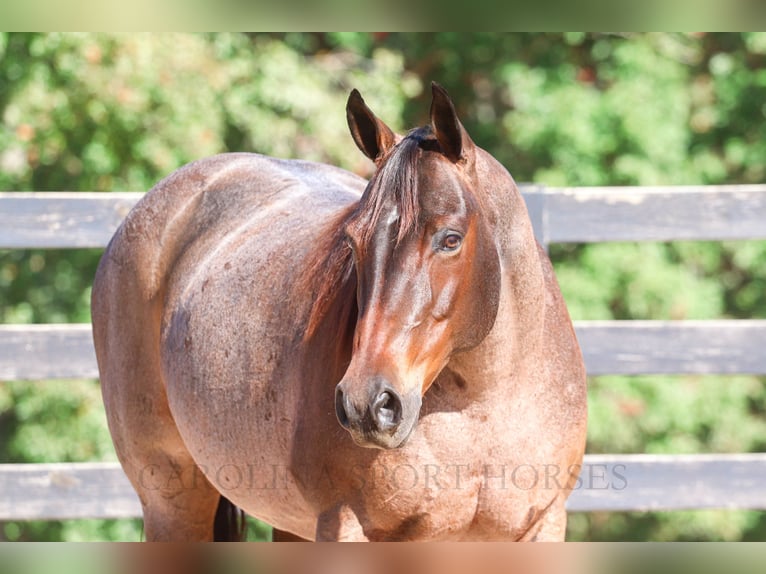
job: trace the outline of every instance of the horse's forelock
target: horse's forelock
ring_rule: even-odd
[[[311,310],[306,336],[312,336],[340,291],[353,275],[353,258],[346,242],[346,230],[352,230],[362,250],[366,250],[371,241],[389,200],[393,200],[398,212],[397,244],[409,233],[417,228],[420,209],[418,183],[418,164],[423,149],[439,151],[438,144],[429,126],[412,131],[383,158],[358,204],[340,215],[330,226],[333,231],[321,239],[315,248],[317,252],[313,263],[301,283],[301,288],[317,289],[316,297]]]
[[[388,203],[392,200],[398,212],[398,228],[396,240],[397,244],[409,233],[417,228],[420,209],[417,167],[423,148],[431,149],[436,141],[429,126],[411,131],[384,159],[379,168],[373,176],[362,198],[346,224],[349,228],[353,228],[363,249],[369,244]]]

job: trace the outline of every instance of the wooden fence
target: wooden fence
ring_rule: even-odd
[[[542,244],[577,242],[766,239],[766,185],[650,188],[546,188],[526,185],[522,188],[537,235]],[[766,453],[691,455],[586,455],[582,484],[569,498],[570,511],[618,510],[735,509],[766,509]],[[766,320],[714,320],[706,321],[580,321],[575,324],[589,374],[766,374]],[[0,520],[95,518],[140,517],[138,499],[117,463],[0,464]],[[45,248],[103,248],[122,219],[141,195],[137,193],[6,193],[0,194],[0,249]],[[90,325],[1,325],[0,330],[0,381],[98,378]]]

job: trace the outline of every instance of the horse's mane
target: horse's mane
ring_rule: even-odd
[[[420,209],[417,170],[417,166],[422,149],[439,150],[438,144],[429,125],[412,131],[383,158],[358,203],[351,205],[328,223],[328,232],[323,234],[310,259],[313,263],[304,278],[306,284],[299,286],[310,290],[317,289],[311,311],[305,337],[312,336],[338,296],[351,297],[350,305],[355,304],[355,277],[352,251],[348,243],[347,229],[353,229],[358,243],[357,248],[363,252],[367,249],[387,203],[393,199],[398,211],[398,225],[396,245],[408,234],[417,228]],[[349,285],[353,280],[354,288],[350,293],[345,293],[343,287]]]

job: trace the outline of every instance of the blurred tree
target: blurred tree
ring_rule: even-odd
[[[504,163],[518,180],[554,185],[617,185],[763,183],[766,170],[766,34],[593,34],[395,33],[233,34],[201,35],[0,34],[0,190],[145,190],[177,167],[196,158],[225,151],[249,151],[330,162],[367,175],[372,165],[358,153],[348,137],[343,112],[349,88],[358,87],[378,115],[399,130],[426,122],[432,79],[447,87],[472,138]],[[648,244],[554,245],[550,251],[571,313],[575,319],[692,319],[766,317],[766,246],[763,241]],[[589,452],[742,452],[764,450],[765,381],[754,377],[605,377],[591,380]],[[0,384],[0,456],[3,461],[106,459],[113,457],[94,382],[70,384]],[[89,287],[100,252],[93,250],[0,252],[0,313],[4,322],[88,322]],[[574,539],[757,539],[766,536],[763,512],[705,512],[572,515],[569,535]],[[4,529],[8,538],[30,539],[136,537],[135,523],[79,524],[11,524]]]

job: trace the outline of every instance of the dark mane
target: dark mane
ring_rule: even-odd
[[[354,277],[352,252],[347,241],[347,229],[353,229],[359,243],[358,248],[364,250],[368,246],[386,205],[393,201],[398,211],[397,245],[407,234],[417,229],[420,208],[417,169],[422,150],[438,151],[438,144],[429,125],[412,131],[384,157],[378,169],[372,177],[359,202],[346,210],[328,225],[328,231],[316,246],[312,257],[313,263],[299,288],[317,289],[308,324],[305,337],[311,337],[335,300],[343,291],[342,287]]]

